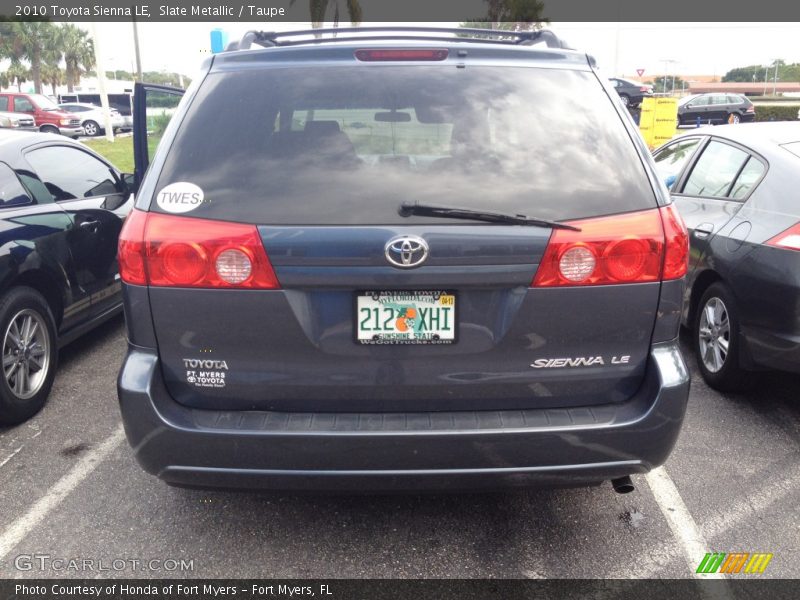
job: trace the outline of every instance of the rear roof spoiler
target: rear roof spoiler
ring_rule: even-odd
[[[545,29],[530,31],[496,30],[490,29],[439,27],[362,27],[324,28],[279,32],[247,31],[240,40],[230,42],[225,51],[248,50],[254,44],[267,48],[271,47],[319,44],[338,42],[389,40],[407,40],[485,43],[528,46],[543,43],[549,48],[572,49],[567,43],[550,30]],[[332,37],[320,37],[330,33]],[[286,39],[299,37],[304,39]]]

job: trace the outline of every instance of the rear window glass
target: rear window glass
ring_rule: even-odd
[[[202,85],[171,146],[156,191],[174,182],[190,182],[202,188],[205,200],[191,216],[271,224],[392,224],[422,222],[443,222],[442,218],[398,216],[398,207],[406,201],[526,214],[553,219],[579,218],[655,207],[655,198],[634,145],[593,73],[537,68],[372,66],[275,68],[211,74]]]

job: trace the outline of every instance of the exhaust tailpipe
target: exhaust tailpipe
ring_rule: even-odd
[[[628,475],[623,477],[611,480],[612,487],[616,493],[622,494],[626,494],[634,491],[635,488],[630,477]]]

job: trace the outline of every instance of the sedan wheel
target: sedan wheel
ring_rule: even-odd
[[[694,327],[695,345],[698,367],[705,381],[713,388],[724,391],[740,391],[752,387],[757,381],[756,373],[743,370],[740,365],[740,355],[742,342],[739,315],[736,300],[729,288],[720,281],[708,287],[699,302],[695,312]]]
[[[630,103],[630,100],[628,96],[624,94],[621,94],[620,97],[621,100],[623,105],[627,107]]]
[[[721,299],[714,297],[708,300],[701,313],[698,333],[699,341],[700,356],[706,368],[713,373],[718,372],[724,365],[729,352],[730,338],[730,325],[727,308]]]
[[[99,135],[99,128],[98,124],[93,121],[86,121],[83,126],[84,128],[84,133],[88,136],[93,137]]]

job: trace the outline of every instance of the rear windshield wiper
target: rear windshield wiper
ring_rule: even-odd
[[[414,203],[402,203],[398,211],[400,216],[407,217],[414,215],[482,221],[494,223],[528,225],[558,229],[564,229],[576,231],[581,231],[580,228],[564,223],[531,217],[519,214],[515,215],[479,210]]]

